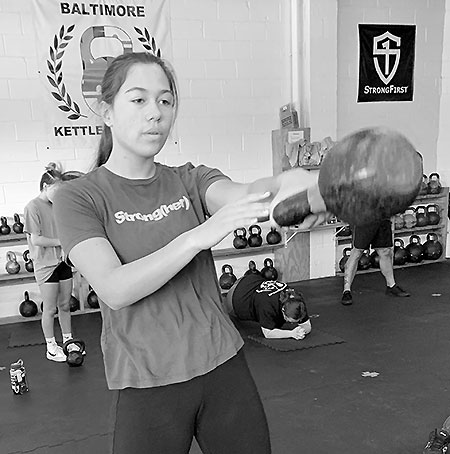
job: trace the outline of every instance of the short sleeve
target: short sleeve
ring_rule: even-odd
[[[28,234],[32,234],[41,235],[42,231],[41,230],[41,221],[39,212],[35,203],[30,202],[24,209],[24,232]]]
[[[263,327],[270,330],[280,327],[278,320],[280,316],[279,312],[271,304],[255,303],[255,310],[258,320],[259,324]]]

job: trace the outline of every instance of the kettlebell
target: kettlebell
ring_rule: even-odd
[[[20,219],[19,215],[16,212],[13,216],[14,218],[13,230],[16,234],[20,234],[23,233],[24,226]]]
[[[424,259],[431,260],[436,260],[440,258],[442,254],[443,250],[443,246],[438,240],[438,236],[435,232],[431,232],[427,234],[427,239],[423,245],[423,251]]]
[[[66,356],[66,363],[71,367],[78,367],[82,365],[84,361],[84,357],[83,353],[85,350],[85,342],[80,339],[70,339],[63,344],[63,351]],[[74,343],[78,348],[77,350],[73,349],[74,350],[67,348]]]
[[[407,262],[408,256],[408,254],[404,247],[404,243],[403,239],[399,238],[395,238],[394,241],[394,249],[393,264],[396,265],[403,265]]]
[[[8,251],[6,255],[7,259],[6,266],[5,265],[6,271],[10,274],[15,274],[19,273],[20,269],[20,264],[17,262],[17,258],[15,253],[11,251]]]
[[[243,227],[235,230],[234,231],[235,238],[233,240],[233,244],[234,248],[238,249],[242,249],[247,247],[246,229]]]
[[[250,226],[249,229],[248,245],[251,247],[258,247],[262,245],[261,227],[260,226],[255,224]]]
[[[428,225],[427,211],[426,210],[425,206],[417,206],[415,210],[416,212],[416,227],[423,227],[427,225]]]
[[[282,239],[281,234],[273,227],[271,227],[271,230],[267,233],[266,238],[266,242],[269,244],[274,245],[280,243]]]
[[[371,266],[371,267],[379,269],[380,267],[379,263],[380,259],[380,258],[377,251],[375,250],[370,254]]]
[[[19,310],[20,314],[24,317],[32,317],[37,315],[38,311],[38,307],[36,303],[32,300],[29,298],[29,294],[27,290],[24,293],[24,301],[21,302],[19,306]]]
[[[30,252],[28,249],[24,251],[22,255],[25,263],[25,267],[26,271],[31,272],[35,271],[34,270],[34,267],[33,262],[29,256],[30,256]]]
[[[394,228],[395,230],[399,230],[403,228],[405,225],[405,223],[404,218],[402,213],[399,213],[395,215],[394,220]]]
[[[90,307],[94,309],[98,309],[100,307],[98,299],[98,297],[95,291],[90,287],[90,290],[87,296],[87,302]]]
[[[365,270],[369,269],[371,265],[371,261],[368,250],[364,250],[363,253],[359,259],[357,269],[360,270]]]
[[[436,204],[430,204],[426,207],[428,218],[428,224],[431,225],[437,225],[439,224],[441,219],[440,214],[440,207]]]
[[[75,296],[71,295],[69,302],[69,306],[70,312],[74,312],[80,309],[80,303],[78,299]]]
[[[419,189],[419,195],[426,195],[428,192],[428,176],[424,174],[423,175],[420,191]]]
[[[417,220],[415,215],[415,211],[414,207],[408,207],[405,211],[403,215],[404,222],[405,226],[405,228],[410,229],[414,227],[415,227]]]
[[[0,218],[1,223],[0,228],[0,234],[5,235],[6,235],[10,234],[11,230],[11,229],[7,223],[7,218],[3,216],[1,217]]]
[[[121,28],[111,25],[99,25],[87,28],[83,33],[80,39],[80,55],[82,63],[83,75],[82,73],[81,87],[83,96],[90,110],[100,116],[100,106],[98,102],[99,91],[104,73],[115,56],[106,55],[95,58],[91,51],[94,39],[99,41],[95,44],[100,44],[100,49],[102,42],[117,40],[121,45],[123,51],[118,54],[133,52],[133,46],[131,37]]]
[[[272,259],[268,258],[267,257],[264,261],[264,266],[261,270],[261,274],[265,280],[277,280],[278,276],[278,271],[274,268]]]
[[[347,262],[350,255],[352,249],[347,247],[343,249],[343,255],[339,262],[339,267],[342,273],[346,272],[345,271],[345,266]]]
[[[244,274],[244,276],[251,274],[260,274],[259,270],[257,270],[256,263],[252,260],[250,260],[248,264],[248,269]]]
[[[431,194],[439,194],[441,190],[441,187],[440,178],[439,174],[435,172],[436,173],[432,173],[429,175],[428,188],[428,193]]]
[[[228,264],[224,264],[222,267],[222,275],[220,276],[219,283],[220,287],[224,290],[229,290],[237,280],[236,276],[233,273],[233,268]]]
[[[422,261],[423,257],[423,246],[420,241],[420,237],[419,236],[414,234],[410,236],[410,242],[405,248],[408,254],[408,261],[412,263],[418,263]]]

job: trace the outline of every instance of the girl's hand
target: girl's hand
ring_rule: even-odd
[[[292,337],[296,340],[301,340],[305,338],[306,334],[305,330],[300,326],[298,326],[292,330],[291,333],[292,334],[291,337]]]

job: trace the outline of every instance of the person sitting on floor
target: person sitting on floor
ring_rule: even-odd
[[[253,273],[244,276],[237,280],[233,286],[228,292],[225,299],[225,308],[229,315],[235,316],[238,320],[245,320],[254,321],[260,324],[263,335],[267,338],[293,338],[299,341],[311,332],[311,325],[303,295],[283,282],[265,280],[261,274]],[[298,325],[294,327],[283,327],[287,323],[294,323]]]

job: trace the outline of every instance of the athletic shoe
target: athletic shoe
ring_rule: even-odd
[[[55,351],[51,351],[47,350],[46,355],[47,359],[50,360],[57,362],[65,362],[66,360],[66,356],[63,351],[63,350],[60,346],[56,346],[54,350]]]
[[[352,295],[351,291],[347,290],[348,291],[344,291],[342,296],[341,303],[344,305],[351,305],[353,301],[352,299]]]
[[[392,287],[386,287],[386,294],[391,296],[402,297],[408,297],[411,295],[410,294],[402,289],[396,284]]]
[[[438,432],[436,428],[435,430],[430,433],[428,442],[424,448],[423,453],[424,454],[436,453],[437,454],[446,454],[450,440],[450,433],[443,429]]]

